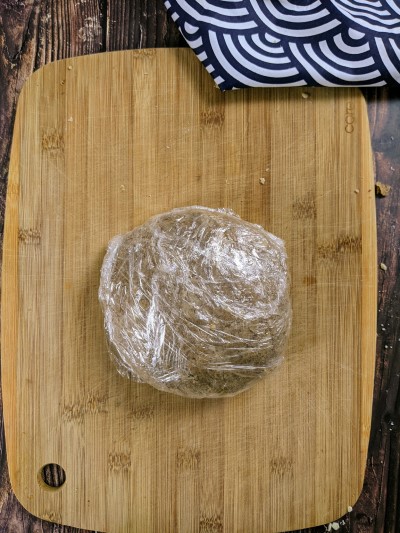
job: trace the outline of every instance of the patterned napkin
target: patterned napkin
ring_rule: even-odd
[[[188,43],[222,90],[246,87],[275,86],[369,86],[400,85],[400,0],[165,0],[165,6]]]

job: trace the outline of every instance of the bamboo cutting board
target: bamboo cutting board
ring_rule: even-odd
[[[369,433],[375,348],[376,284],[376,247],[372,169],[366,108],[361,94],[356,89],[261,89],[220,93],[190,50],[162,49],[112,53],[57,62],[35,73],[24,87],[18,106],[8,190],[3,263],[2,334],[2,376],[8,461],[13,489],[24,507],[39,517],[79,527],[115,533],[255,533],[290,530],[338,519],[356,501],[362,485]],[[189,400],[129,382],[117,374],[108,358],[97,296],[100,266],[109,239],[170,208],[193,204],[230,207],[247,220],[260,224],[286,240],[292,279],[293,329],[284,364],[247,392],[226,400]],[[66,482],[55,490],[41,481],[42,466],[56,462],[65,470]]]

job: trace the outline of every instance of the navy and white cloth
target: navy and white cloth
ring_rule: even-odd
[[[188,43],[222,90],[246,87],[277,86],[371,86],[400,85],[400,0],[165,0],[165,6]]]

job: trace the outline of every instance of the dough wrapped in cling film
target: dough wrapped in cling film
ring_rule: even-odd
[[[132,380],[149,384],[160,390],[194,398],[204,398],[230,396],[245,390],[281,362],[291,323],[287,259],[283,241],[260,226],[243,220],[231,210],[191,206],[177,209],[155,216],[142,225],[111,240],[102,266],[99,294],[111,356],[119,372]]]

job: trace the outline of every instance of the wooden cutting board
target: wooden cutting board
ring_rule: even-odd
[[[162,49],[111,53],[56,62],[36,72],[25,85],[18,105],[8,189],[3,263],[2,336],[2,379],[8,462],[13,489],[23,505],[36,516],[74,526],[116,533],[235,533],[283,531],[324,523],[340,517],[356,500],[361,490],[369,435],[376,332],[376,246],[372,165],[366,109],[361,93],[354,89],[255,89],[221,94],[190,50]],[[292,277],[293,330],[284,364],[250,390],[231,399],[188,400],[122,379],[109,362],[97,296],[100,267],[109,238],[145,222],[150,216],[178,206],[197,205],[230,207],[245,219],[265,226],[286,241]],[[63,466],[67,481],[57,490],[44,485],[40,469],[49,462]]]

